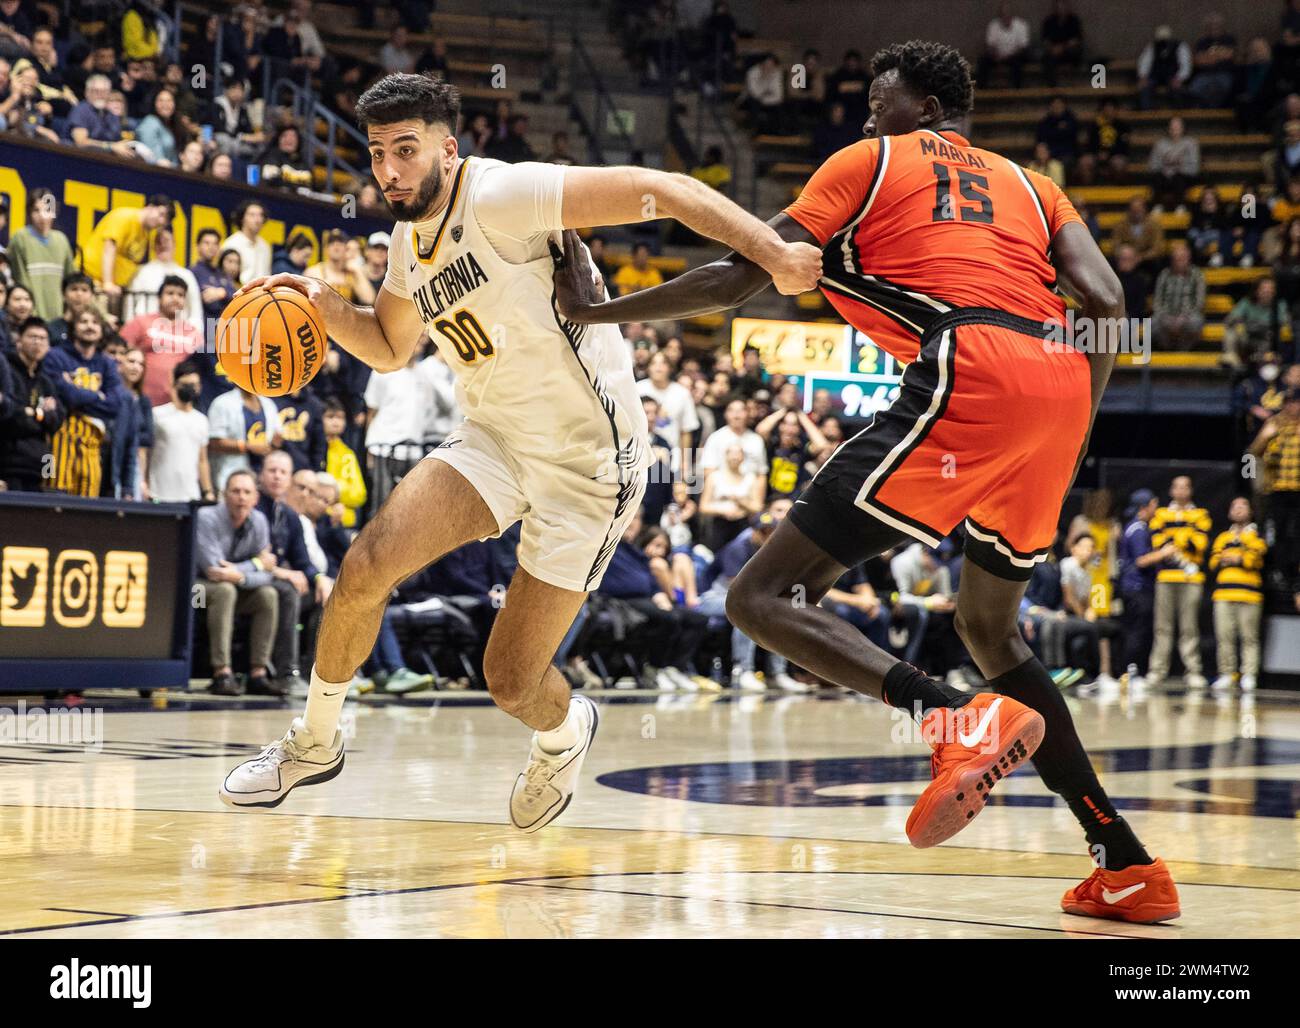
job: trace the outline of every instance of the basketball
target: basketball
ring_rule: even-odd
[[[271,289],[261,287],[236,296],[227,306],[218,320],[216,339],[218,363],[232,383],[247,391],[269,397],[291,394],[305,386],[322,366],[326,347],[326,334],[318,312],[304,295],[291,287],[282,286]]]

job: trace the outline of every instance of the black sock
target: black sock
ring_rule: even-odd
[[[1100,784],[1079,738],[1064,698],[1041,663],[1032,657],[1021,665],[990,681],[989,688],[1035,709],[1045,720],[1044,738],[1032,760],[1043,781],[1051,790],[1064,798],[1084,830],[1094,862],[1111,871],[1137,864],[1151,864],[1152,860],[1125,820],[1117,813]]]
[[[909,663],[900,660],[890,668],[885,677],[882,687],[882,699],[888,704],[915,714],[919,710],[922,715],[934,707],[958,708],[970,701],[970,696],[926,675]]]

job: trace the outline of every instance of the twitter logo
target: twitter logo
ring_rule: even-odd
[[[5,546],[0,557],[0,627],[42,627],[45,622],[49,553],[48,549],[37,547]]]

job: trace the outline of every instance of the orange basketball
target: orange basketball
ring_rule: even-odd
[[[236,296],[223,311],[218,320],[215,339],[218,362],[232,383],[247,391],[269,397],[294,393],[311,380],[323,364],[326,351],[326,334],[317,309],[304,295],[291,287],[281,286],[273,289],[261,287]]]

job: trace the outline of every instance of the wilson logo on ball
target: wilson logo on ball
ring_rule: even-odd
[[[216,348],[219,364],[234,385],[248,392],[270,397],[285,395],[301,389],[323,366],[325,332],[318,312],[305,295],[290,287],[277,287],[270,290],[259,288],[237,296],[226,308],[219,319]]]

